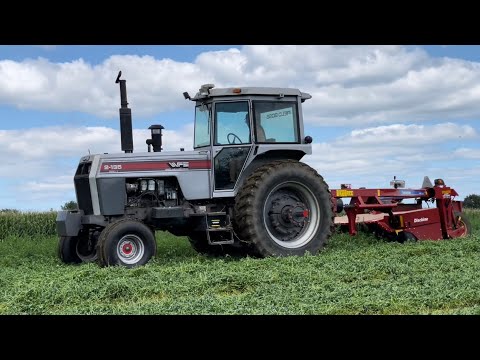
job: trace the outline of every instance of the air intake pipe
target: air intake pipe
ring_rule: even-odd
[[[150,145],[153,145],[153,151],[156,152],[161,152],[162,150],[162,130],[165,128],[161,125],[152,125],[148,128],[151,130],[151,139],[147,139],[146,142],[148,146],[148,152],[150,152]]]

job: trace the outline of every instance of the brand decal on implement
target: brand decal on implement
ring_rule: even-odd
[[[424,217],[420,218],[414,218],[414,223],[423,222],[425,222],[429,220],[428,218]]]
[[[421,196],[425,195],[425,191],[423,190],[400,190],[400,194],[403,195],[416,195]]]
[[[341,189],[336,191],[336,196],[341,197],[349,197],[353,196],[353,192],[354,191],[350,190]]]

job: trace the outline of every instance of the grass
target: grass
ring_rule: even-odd
[[[316,256],[259,259],[209,258],[196,254],[185,239],[162,233],[157,234],[158,256],[143,267],[133,269],[113,268],[100,268],[94,264],[71,266],[63,264],[56,257],[57,236],[42,234],[35,236],[19,227],[16,233],[7,235],[0,243],[0,314],[480,314],[480,262],[478,258],[480,249],[480,235],[474,235],[467,238],[435,242],[430,241],[404,244],[386,242],[364,234],[351,238],[346,234],[336,234],[322,253]],[[480,231],[480,211],[468,211],[475,233]],[[44,232],[48,227],[38,226]]]

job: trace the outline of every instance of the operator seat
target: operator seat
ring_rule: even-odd
[[[256,130],[257,142],[264,142],[267,140],[266,137],[265,132],[262,126],[258,121],[256,124]]]
[[[264,129],[261,124],[257,122],[256,125],[256,141],[259,142],[263,142],[272,143],[276,142],[276,139],[274,138],[266,138],[266,135]]]

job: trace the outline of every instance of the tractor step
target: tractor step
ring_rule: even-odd
[[[207,213],[205,217],[206,223],[207,240],[210,245],[234,244],[233,231],[229,215],[224,212],[215,212],[213,213]]]

